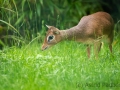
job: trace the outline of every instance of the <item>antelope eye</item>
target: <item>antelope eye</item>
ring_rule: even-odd
[[[53,36],[49,36],[50,41],[52,38],[53,40]]]
[[[52,36],[48,36],[48,42],[49,42],[55,37],[51,35]]]

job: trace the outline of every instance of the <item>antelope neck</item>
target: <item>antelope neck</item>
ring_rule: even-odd
[[[60,30],[61,34],[61,39],[64,40],[72,40],[76,38],[77,31],[78,31],[76,26],[74,27],[73,27],[69,29],[64,30]]]

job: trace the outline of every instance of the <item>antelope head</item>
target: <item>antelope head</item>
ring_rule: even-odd
[[[60,30],[57,28],[53,26],[50,26],[46,25],[48,29],[47,34],[46,32],[46,36],[44,40],[43,44],[41,48],[41,50],[45,50],[54,45],[61,41],[61,39]]]

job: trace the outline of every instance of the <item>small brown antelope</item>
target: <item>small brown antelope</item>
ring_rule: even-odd
[[[96,58],[98,56],[98,52],[99,52],[101,48],[103,38],[104,39],[106,39],[109,45],[109,48],[112,53],[112,48],[113,36],[114,36],[113,32],[114,26],[114,22],[112,18],[108,13],[104,12],[96,12],[96,13],[86,16],[82,17],[79,23],[75,26],[69,29],[64,30],[60,30],[57,28],[53,26],[50,26],[46,25],[48,28],[48,30],[41,49],[44,50],[45,50],[61,41],[66,40],[73,40],[78,42],[82,42],[86,44],[87,44],[87,52],[89,58],[90,56],[90,44],[94,44],[94,49]]]

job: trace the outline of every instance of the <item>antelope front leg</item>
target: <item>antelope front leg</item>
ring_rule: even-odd
[[[90,57],[90,45],[87,45],[87,53],[89,59]]]

